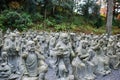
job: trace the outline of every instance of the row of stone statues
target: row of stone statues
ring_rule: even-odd
[[[9,29],[3,36],[1,31],[0,36],[0,79],[7,80],[94,80],[97,76],[98,75],[106,75],[110,73],[112,68],[113,69],[118,69],[120,65],[120,35],[113,35],[108,38],[105,34],[101,35],[89,34],[80,33],[80,34],[76,33],[58,32],[41,32],[29,30],[28,32],[24,32],[20,33],[20,32],[16,30],[12,32]]]

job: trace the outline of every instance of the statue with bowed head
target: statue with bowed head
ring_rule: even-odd
[[[67,33],[61,33],[59,38],[60,38],[57,44],[56,45],[55,49],[54,50],[54,55],[56,55],[59,61],[58,64],[58,72],[59,72],[58,76],[61,78],[62,77],[66,77],[71,74],[72,74],[72,69],[70,61],[70,56],[73,56],[74,55],[73,51],[71,47],[71,44],[69,42],[69,38]]]
[[[0,58],[1,56],[1,52],[3,44],[3,37],[1,29],[0,32]]]
[[[18,67],[19,63],[18,65],[18,59],[19,55],[18,52],[19,52],[16,47],[16,40],[15,42],[16,34],[14,33],[12,33],[8,36],[10,36],[10,38],[6,40],[5,44],[4,45],[3,49],[7,51],[8,57],[8,64],[10,64],[12,68],[12,72],[15,73],[19,73],[19,65]]]
[[[8,64],[7,60],[8,56],[6,51],[3,51],[2,54],[2,63],[0,63],[0,80],[3,79],[1,80],[6,80],[7,79],[8,80],[11,74],[11,68]]]
[[[93,69],[94,65],[91,60],[91,54],[89,52],[89,45],[87,40],[81,40],[80,44],[82,45],[78,47],[76,53],[77,51],[77,56],[73,59],[72,63],[74,70],[75,79],[78,80],[91,80],[95,79],[95,74],[93,72],[95,71]]]
[[[39,78],[37,77],[40,76],[40,80],[43,80],[44,76],[44,74],[47,70],[47,65],[44,61],[44,57],[37,52],[36,51],[35,45],[34,41],[28,41],[27,45],[28,51],[22,55],[22,56],[25,61],[25,65],[27,72],[23,73],[28,77],[30,77],[34,80],[33,78],[34,76],[35,80]]]
[[[94,58],[93,56],[93,60],[92,60],[95,65],[95,72],[96,74],[105,75],[111,72],[111,70],[107,67],[109,63],[109,58],[105,56],[102,49],[103,41],[104,40],[100,39],[97,44],[98,45],[96,45],[92,48],[95,52],[96,54]]]

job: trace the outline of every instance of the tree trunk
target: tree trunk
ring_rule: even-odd
[[[112,25],[113,13],[113,8],[114,4],[113,6],[113,0],[108,0],[107,5],[107,18],[106,27],[106,31],[108,35],[108,37],[111,35],[112,31]]]

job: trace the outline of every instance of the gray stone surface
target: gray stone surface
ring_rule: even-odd
[[[0,80],[4,78],[5,79],[6,78],[9,80],[96,80],[120,80],[120,76],[119,78],[120,72],[120,35],[112,35],[108,38],[106,34],[101,35],[89,34],[80,33],[80,34],[75,33],[63,32],[49,32],[51,33],[45,32],[41,32],[30,30],[29,31],[20,33],[20,32],[16,30],[12,32],[8,30],[5,35],[1,35],[1,32],[0,35]]]
[[[111,73],[105,76],[101,76],[97,75],[99,76],[94,80],[120,80],[120,69],[116,70],[112,70]]]

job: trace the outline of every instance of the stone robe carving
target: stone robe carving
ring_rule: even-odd
[[[0,79],[3,78],[9,79],[7,78],[9,78],[11,74],[11,70],[10,66],[6,63],[2,63],[0,66]]]
[[[19,68],[18,64],[19,66],[18,62],[18,58],[19,56],[17,48],[16,50],[16,45],[15,38],[16,34],[12,33],[10,35],[10,39],[7,39],[4,46],[4,50],[7,50],[8,58],[8,64],[10,64],[12,68],[12,72],[16,73],[19,72]]]
[[[38,60],[37,55],[34,50],[34,42],[33,41],[29,41],[28,44],[27,44],[29,49],[27,53],[25,54],[23,54],[23,58],[25,59],[25,66],[27,70],[27,73],[25,73],[29,76],[33,77],[38,75],[37,66],[38,68]]]
[[[70,55],[73,55],[74,54],[72,50],[71,45],[68,41],[69,41],[68,36],[66,33],[62,33],[64,34],[61,34],[60,38],[60,42],[59,40],[57,44],[56,45],[56,46],[54,50],[55,52],[55,56],[56,54],[59,61],[58,64],[58,69],[59,67],[58,71],[59,73],[59,77],[66,77],[71,74],[72,74],[72,68],[70,62]]]
[[[101,44],[102,46],[103,42],[104,41],[100,40],[97,45],[93,48],[95,50],[96,54],[94,58],[93,57],[93,62],[96,66],[95,74],[96,73],[101,74],[101,75],[105,75],[111,72],[109,69],[107,69],[105,65],[107,64],[108,67],[109,59],[109,58],[104,55],[102,51]]]
[[[28,48],[28,52],[23,54],[23,57],[25,61],[25,66],[27,71],[28,72],[24,74],[30,77],[36,77],[40,75],[40,73],[45,73],[47,69],[47,64],[45,64],[45,62],[43,60],[42,54],[41,56],[38,52],[35,51],[35,45],[34,41],[29,41],[27,44]],[[43,74],[42,78],[44,76]]]

